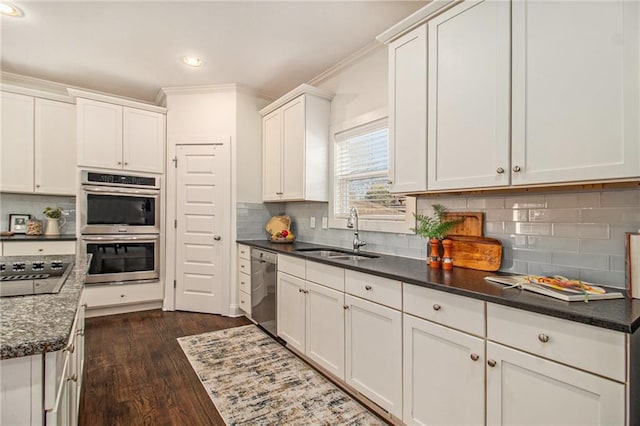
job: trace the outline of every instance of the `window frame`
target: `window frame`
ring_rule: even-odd
[[[335,200],[335,167],[334,162],[335,156],[336,134],[383,119],[388,119],[387,108],[381,108],[345,121],[330,127],[329,170],[330,186],[329,190],[328,221],[329,228],[334,229],[347,229],[347,218],[336,217],[334,208]],[[416,197],[410,196],[406,196],[406,200],[405,204],[406,210],[405,215],[403,220],[378,219],[359,218],[359,231],[367,231],[409,234],[414,234],[409,228],[414,227],[415,221],[413,214],[416,210]]]

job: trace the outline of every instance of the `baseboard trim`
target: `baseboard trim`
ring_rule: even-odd
[[[162,301],[155,302],[151,302],[118,306],[101,307],[93,308],[87,308],[85,315],[86,318],[90,318],[134,312],[141,311],[158,309],[162,309]]]

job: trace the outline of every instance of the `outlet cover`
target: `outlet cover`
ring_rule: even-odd
[[[322,229],[328,229],[328,218],[326,217],[322,217]]]
[[[310,227],[311,229],[315,229],[316,225],[316,219],[313,215],[311,218],[310,216]]]

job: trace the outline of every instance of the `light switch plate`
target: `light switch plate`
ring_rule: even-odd
[[[322,217],[322,229],[328,229],[328,218],[326,217]]]
[[[310,227],[311,229],[315,229],[316,225],[316,219],[313,215],[311,218],[310,216]]]

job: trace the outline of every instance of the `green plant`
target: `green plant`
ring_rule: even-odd
[[[433,204],[434,216],[429,216],[413,213],[416,220],[416,227],[410,229],[421,237],[430,239],[435,238],[440,240],[444,239],[449,231],[464,220],[462,219],[448,221],[444,220],[447,210],[442,204]]]
[[[48,207],[47,206],[43,212],[44,214],[47,218],[55,219],[59,219],[62,215],[62,213],[63,209],[59,207],[54,208]]]

